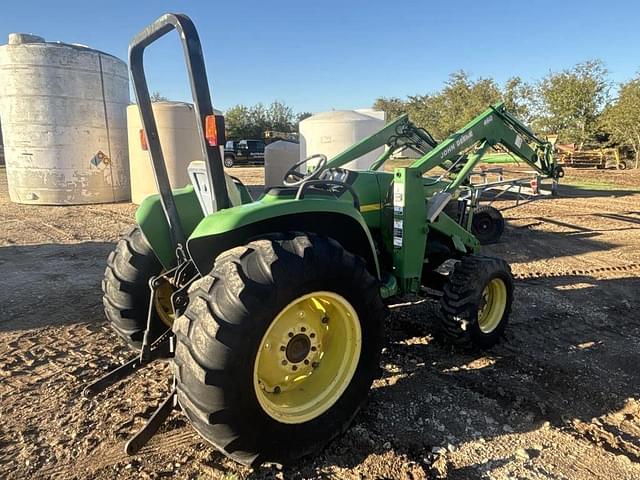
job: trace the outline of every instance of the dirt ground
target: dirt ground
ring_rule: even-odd
[[[640,171],[570,171],[561,195],[503,211],[509,223],[501,242],[484,251],[507,259],[518,277],[510,326],[503,342],[486,354],[464,355],[435,342],[432,335],[438,303],[426,299],[392,307],[383,359],[383,378],[375,382],[367,405],[347,432],[319,455],[282,471],[267,467],[252,470],[235,465],[198,437],[181,413],[175,412],[156,437],[134,458],[123,453],[124,440],[145,422],[169,387],[170,373],[167,364],[156,364],[91,401],[81,398],[82,387],[130,355],[108,328],[102,311],[100,285],[108,252],[133,222],[133,204],[62,207],[24,206],[9,202],[4,168],[0,173],[0,479],[59,478],[71,479],[160,478],[200,479],[347,478],[640,479],[640,315]],[[261,168],[235,168],[232,173],[255,185],[262,182]]]

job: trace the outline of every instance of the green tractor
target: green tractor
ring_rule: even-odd
[[[188,16],[167,13],[134,38],[129,48],[130,68],[159,193],[144,200],[136,214],[137,224],[109,256],[103,287],[105,312],[115,331],[139,353],[128,362],[87,387],[84,394],[92,396],[157,358],[169,358],[173,365],[174,387],[142,430],[129,440],[125,449],[130,454],[140,450],[174,408],[180,407],[200,435],[234,460],[251,466],[267,462],[285,464],[317,451],[348,427],[364,403],[373,380],[379,376],[387,303],[400,296],[438,291],[442,313],[438,320],[443,337],[463,348],[488,348],[495,344],[504,332],[512,306],[513,282],[509,266],[504,260],[479,255],[479,242],[471,231],[475,206],[464,193],[470,172],[490,146],[500,144],[544,174],[557,178],[561,173],[554,163],[549,144],[540,140],[500,105],[492,106],[459,131],[438,144],[425,130],[415,127],[405,115],[330,160],[320,154],[292,166],[280,187],[269,188],[255,201],[245,186],[223,170],[221,147],[225,142],[223,117],[214,115],[198,33]],[[204,161],[189,166],[191,185],[171,191],[143,67],[144,48],[174,29],[179,31],[189,72]],[[407,147],[423,154],[409,166],[386,172],[382,167],[393,152]],[[350,171],[342,166],[381,146],[389,147],[368,171]]]

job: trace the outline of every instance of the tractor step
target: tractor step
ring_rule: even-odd
[[[134,435],[128,440],[125,446],[125,451],[127,455],[134,455],[145,445],[158,430],[163,423],[167,420],[171,413],[177,406],[177,397],[175,385],[168,396],[163,400],[144,426]]]

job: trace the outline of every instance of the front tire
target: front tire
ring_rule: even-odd
[[[179,403],[196,430],[206,439],[234,460],[247,465],[258,465],[265,462],[285,464],[317,451],[348,427],[364,402],[372,382],[379,372],[379,361],[382,344],[382,322],[386,311],[379,293],[379,283],[367,270],[364,260],[346,251],[335,240],[310,234],[287,234],[268,237],[228,251],[219,256],[211,273],[191,285],[189,307],[174,325],[177,342],[174,362]]]
[[[473,214],[472,225],[472,232],[477,238],[481,245],[491,244],[497,242],[500,238],[504,231],[505,225],[505,221],[500,211],[491,206],[486,205],[476,208]]]
[[[499,341],[507,326],[513,299],[513,279],[509,265],[503,259],[481,256],[471,255],[462,258],[455,266],[444,286],[441,302],[440,330],[449,342],[464,349],[488,349]]]

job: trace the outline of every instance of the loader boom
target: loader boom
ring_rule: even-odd
[[[500,144],[541,174],[555,179],[562,176],[562,169],[558,168],[553,157],[551,144],[539,139],[525,126],[506,111],[502,103],[490,107],[408,167],[394,168],[393,215],[393,230],[394,268],[401,290],[407,292],[416,292],[419,287],[429,231],[433,229],[448,235],[458,252],[464,254],[477,252],[478,244],[476,239],[463,228],[441,212],[457,190],[467,181],[473,169],[477,165],[490,147]],[[442,167],[452,174],[453,180],[440,192],[427,199],[425,204],[423,174],[437,167]]]
[[[562,170],[558,168],[553,157],[551,143],[540,139],[528,128],[506,110],[504,104],[500,103],[490,107],[462,128],[440,143],[432,150],[412,164],[411,168],[425,173],[440,165],[463,163],[462,168],[448,188],[450,192],[459,187],[468,176],[475,165],[481,161],[488,148],[499,144],[543,175],[552,178],[557,178],[562,175]],[[474,146],[478,147],[476,151],[471,153],[467,156],[462,155]]]

